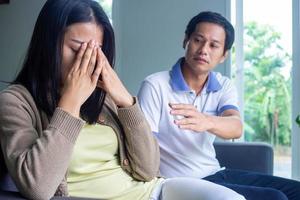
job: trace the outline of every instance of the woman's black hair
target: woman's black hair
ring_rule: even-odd
[[[205,12],[201,12],[197,15],[192,18],[189,22],[187,26],[185,31],[186,37],[188,40],[190,38],[191,34],[195,31],[197,24],[204,22],[212,23],[220,25],[224,30],[226,35],[225,36],[225,40],[224,53],[228,50],[230,50],[233,44],[234,40],[234,29],[231,23],[224,17],[218,13],[209,11],[203,11]]]
[[[93,22],[102,26],[104,32],[102,49],[112,67],[114,66],[115,52],[115,41],[113,29],[109,19],[100,5],[96,1],[90,0],[47,0],[38,17],[24,63],[22,68],[14,82],[16,84],[21,84],[28,89],[39,109],[45,112],[48,116],[52,116],[59,102],[62,77],[62,50],[65,32],[68,26],[76,23]],[[91,124],[96,122],[103,106],[106,92],[97,87],[91,95],[81,107],[80,113],[82,118],[86,121]]]

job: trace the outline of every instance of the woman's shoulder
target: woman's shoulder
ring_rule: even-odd
[[[31,96],[29,92],[23,85],[19,84],[12,84],[10,85],[5,89],[0,92],[0,96],[2,96],[0,97],[9,95],[16,96],[26,96],[30,95]]]
[[[23,85],[17,84],[12,84],[5,89],[0,92],[0,106],[5,106],[14,104],[18,104],[27,102],[29,105],[34,104],[34,102],[33,98],[30,93]]]

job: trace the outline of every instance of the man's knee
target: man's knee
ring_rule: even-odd
[[[271,188],[267,188],[266,190],[265,188],[264,195],[264,199],[275,200],[288,200],[287,196],[282,192],[279,190],[278,190]]]
[[[231,196],[227,197],[229,196],[225,197],[227,196],[223,197],[225,196],[221,197],[221,199],[219,200],[246,200],[245,197],[239,194],[234,195],[236,196]]]
[[[162,190],[162,194],[163,200],[167,200],[171,199],[173,200],[177,199],[194,200],[204,199],[209,200],[246,200],[243,196],[232,190],[223,186],[209,182],[204,180],[191,178],[174,178],[166,181],[163,185]]]

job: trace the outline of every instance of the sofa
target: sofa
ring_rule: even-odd
[[[273,175],[273,158],[274,160],[273,150],[272,146],[266,143],[260,142],[215,142],[214,145],[216,152],[216,156],[220,163],[221,167],[225,167],[231,169],[245,170]]]
[[[241,142],[215,142],[214,146],[216,150],[216,155],[222,167],[233,169],[247,170],[273,175],[273,150],[271,146],[265,143],[259,143],[255,142],[251,143]],[[7,169],[4,162],[2,154],[0,154],[0,200],[5,200],[9,199],[16,200],[23,200],[25,199],[21,196],[7,172]],[[52,200],[74,200],[89,199],[87,198],[61,197],[53,197]]]

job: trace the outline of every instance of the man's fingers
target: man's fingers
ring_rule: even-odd
[[[187,117],[195,116],[196,114],[197,113],[193,110],[189,110],[185,109],[176,110],[172,109],[170,112],[170,114],[175,115],[181,115]]]
[[[192,124],[196,124],[197,122],[198,121],[194,118],[182,118],[184,119],[179,119],[174,121],[176,125],[183,125]]]
[[[196,126],[193,124],[188,124],[186,125],[179,125],[178,127],[181,129],[190,130],[195,131],[196,130]]]
[[[194,110],[197,108],[195,106],[191,104],[187,104],[173,103],[169,103],[169,106],[173,109],[190,109]]]

